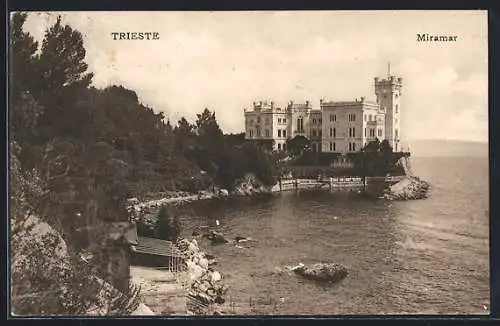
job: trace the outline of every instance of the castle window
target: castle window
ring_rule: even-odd
[[[256,134],[257,132],[257,137],[260,137],[261,135],[261,130],[259,129],[257,129]]]
[[[349,114],[348,117],[348,121],[352,122],[356,120],[355,119],[356,115],[354,114]]]
[[[281,130],[278,130],[278,137],[281,137]]]
[[[333,144],[333,151],[336,151],[336,145],[334,141]]]
[[[398,104],[396,104],[395,107],[395,112],[397,115],[398,111]]]
[[[257,117],[257,123],[260,123],[261,122],[261,118],[259,117]]]
[[[286,138],[286,130],[283,130],[283,137]]]
[[[333,128],[333,137],[336,138],[336,128]]]
[[[395,138],[398,138],[398,129],[395,129]]]
[[[377,133],[378,131],[378,137],[382,137],[382,129],[378,129]]]
[[[278,119],[278,123],[281,123],[281,120],[283,119],[279,118]]]
[[[370,113],[369,117],[369,121],[372,121],[372,115]]]
[[[250,137],[253,137],[253,130],[250,130],[249,133]]]
[[[268,137],[270,136],[270,133],[268,129],[266,129],[265,132],[265,136]]]
[[[286,123],[286,119],[283,119],[283,123]]]
[[[313,124],[317,123],[316,122],[316,119],[313,119]]]
[[[349,143],[349,151],[352,151],[352,145],[353,144]]]
[[[367,134],[367,128],[365,128],[364,131],[364,135],[366,138]],[[366,119],[366,116],[365,117]]]
[[[352,145],[352,151],[355,151],[356,149],[356,143],[353,142]]]
[[[330,128],[330,138],[333,137],[333,128]]]
[[[349,137],[355,138],[355,128],[349,128]]]
[[[312,132],[313,137],[316,137],[317,136],[317,132],[316,129],[313,129]]]
[[[330,116],[330,122],[336,122],[336,115],[332,114]]]
[[[320,125],[322,123],[322,119],[320,117],[319,122]]]
[[[319,137],[322,137],[322,129],[320,129],[318,130],[319,134]]]
[[[278,143],[278,150],[281,150],[281,145],[282,144]]]
[[[330,147],[330,151],[333,151],[333,143],[331,142],[329,143]]]
[[[285,150],[286,150],[286,143],[283,143],[282,145],[282,149]]]
[[[303,133],[304,131],[304,129],[303,118],[297,118],[297,129],[299,133]]]
[[[370,137],[375,137],[375,129],[371,128],[370,131]]]

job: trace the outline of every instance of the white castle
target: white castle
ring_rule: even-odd
[[[279,107],[273,102],[254,102],[251,110],[244,109],[245,119],[245,139],[274,140],[274,150],[286,150],[286,140],[301,135],[310,139],[314,151],[325,152],[345,153],[358,151],[369,142],[378,138],[380,141],[387,139],[395,152],[401,151],[400,138],[400,105],[402,82],[402,78],[391,75],[389,70],[387,78],[374,77],[376,102],[368,101],[363,97],[353,101],[337,102],[320,100],[320,109],[313,109],[310,102],[300,103],[289,102],[285,107]]]

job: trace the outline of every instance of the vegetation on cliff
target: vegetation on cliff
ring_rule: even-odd
[[[109,247],[110,222],[127,222],[126,199],[132,197],[142,198],[147,194],[165,191],[183,191],[194,192],[216,186],[231,188],[236,180],[250,173],[255,173],[264,184],[272,184],[276,176],[276,165],[273,155],[257,144],[245,142],[243,135],[223,135],[214,113],[207,109],[198,114],[194,125],[183,118],[174,126],[162,114],[141,103],[136,93],[120,85],[115,85],[100,89],[92,86],[93,75],[85,61],[86,52],[82,34],[59,19],[46,31],[41,45],[22,29],[28,15],[16,12],[11,19],[11,43],[10,136],[12,157],[11,176],[13,208],[11,219],[13,234],[12,253],[18,253],[27,227],[23,221],[26,216],[36,216],[57,232],[67,245],[72,270],[76,273],[66,288],[74,294],[71,307],[62,305],[41,305],[42,301],[57,300],[58,293],[37,296],[56,285],[60,279],[56,274],[47,273],[42,264],[34,264],[32,269],[19,269],[13,276],[13,309],[19,313],[82,314],[99,292],[91,287],[80,295],[79,283],[86,284],[91,272],[106,279],[106,262],[102,255]],[[95,258],[86,260],[89,268],[82,268],[81,256]],[[29,258],[36,262],[42,251]],[[49,246],[50,239],[46,239],[42,246]],[[130,288],[130,297],[134,296],[135,290]]]

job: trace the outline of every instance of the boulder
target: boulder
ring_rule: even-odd
[[[234,240],[236,240],[234,241],[239,243],[241,242],[245,242],[249,240],[250,239],[244,238],[246,237],[237,236],[237,238],[236,236]]]
[[[348,271],[346,267],[342,265],[338,264],[328,263],[318,263],[311,266],[308,266],[301,264],[290,269],[295,272],[295,273],[306,278],[311,279],[318,281],[329,282],[337,282],[343,279],[348,275]]]
[[[193,280],[199,279],[203,274],[205,271],[199,266],[193,262],[188,260],[186,263],[187,263],[187,265],[189,276],[190,279]]]
[[[220,281],[222,278],[221,274],[217,271],[213,271],[211,274],[211,282],[214,283]]]
[[[198,265],[202,268],[206,270],[207,268],[208,270],[209,265],[209,261],[205,258],[199,258],[198,263]]]
[[[212,241],[213,244],[219,244],[228,243],[229,241],[225,238],[223,234],[219,232],[211,230],[208,235],[208,239]]]

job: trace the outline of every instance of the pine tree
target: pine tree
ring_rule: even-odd
[[[170,215],[166,206],[164,204],[160,209],[155,227],[156,235],[159,239],[167,240],[171,240],[173,236],[172,224],[171,220]]]

